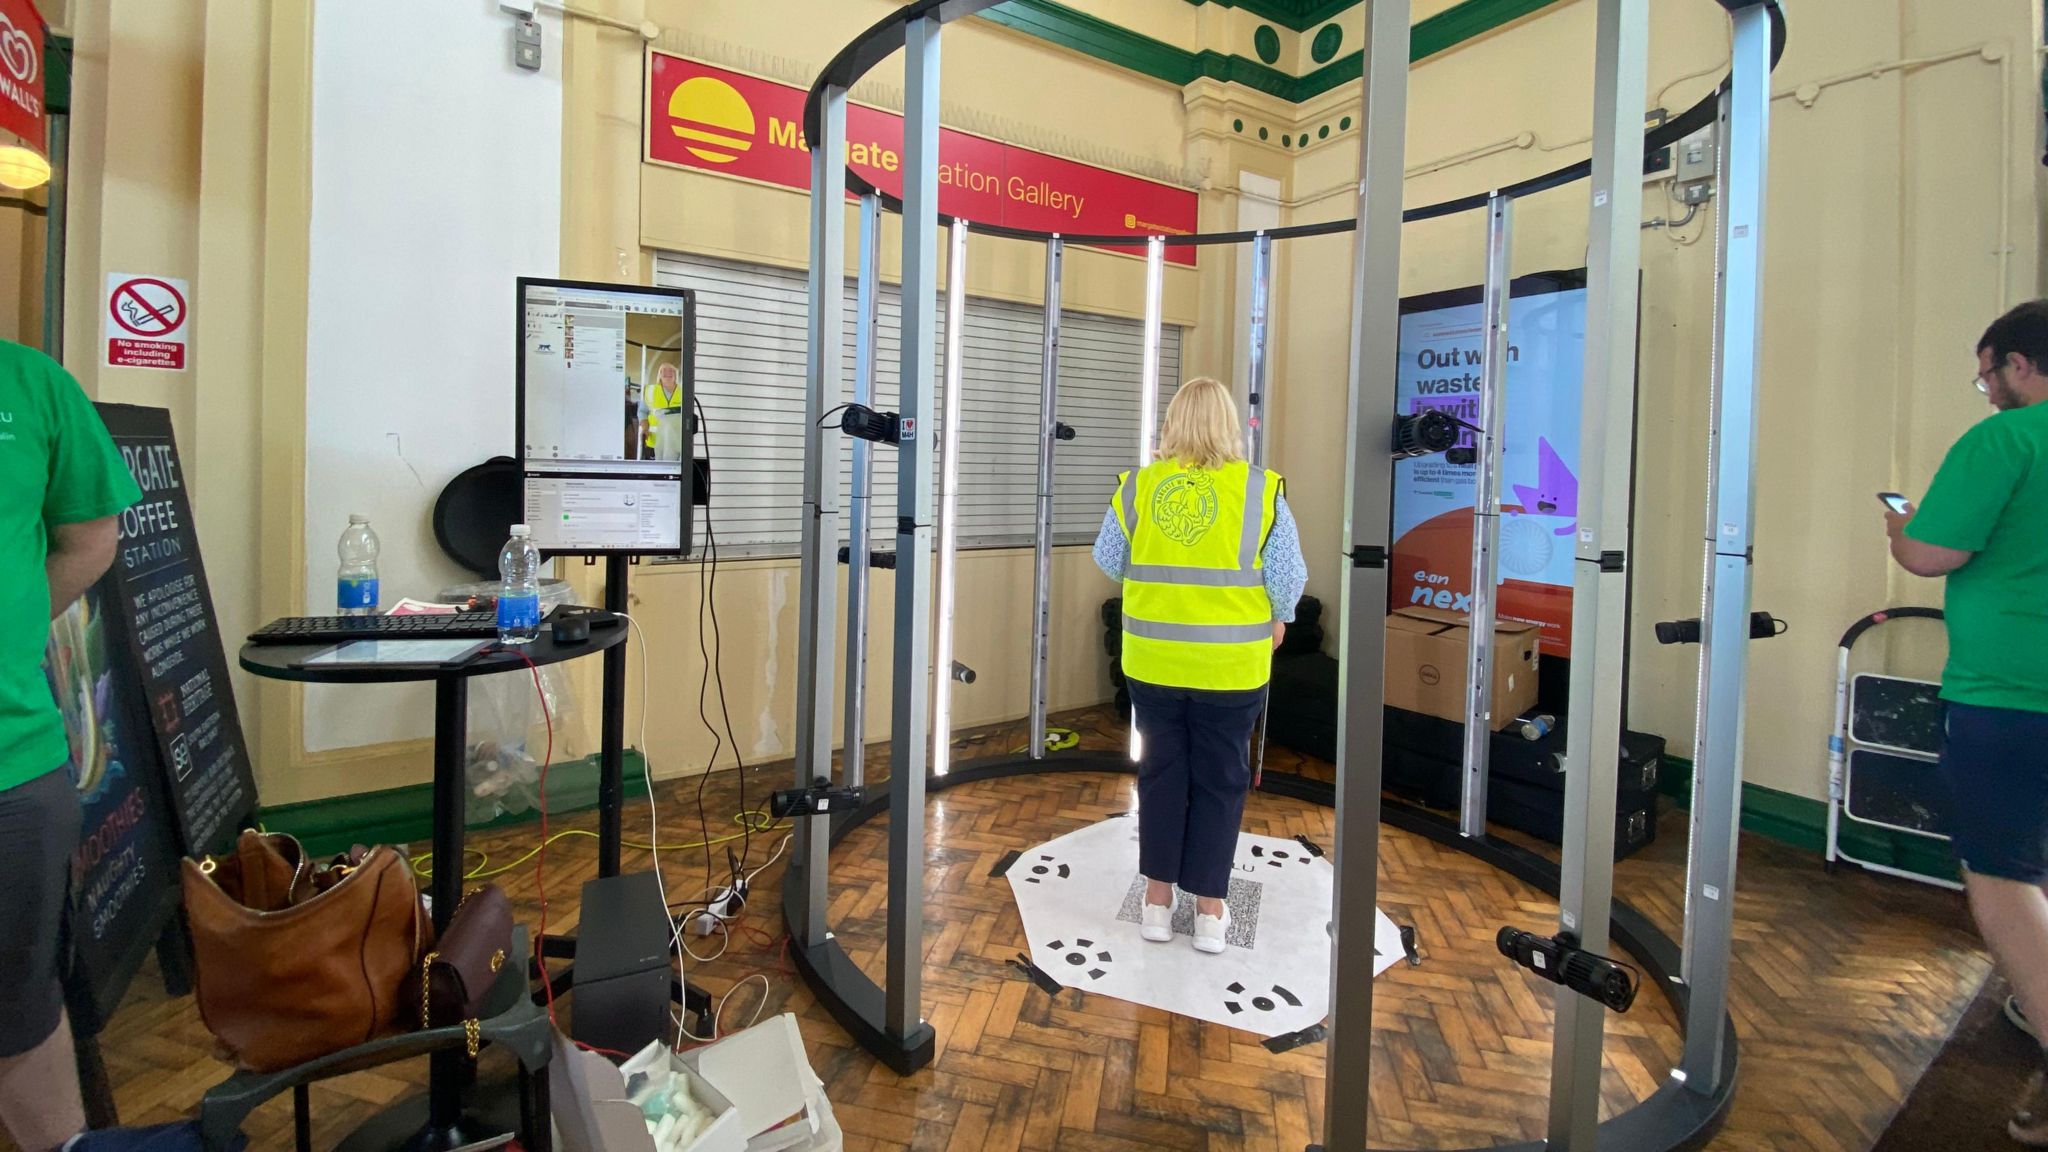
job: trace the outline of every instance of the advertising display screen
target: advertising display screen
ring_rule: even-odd
[[[1501,482],[1498,618],[1541,625],[1543,653],[1569,657],[1586,300],[1584,271],[1544,273],[1514,280],[1510,299]],[[1470,611],[1475,467],[1432,455],[1397,462],[1393,504],[1393,557],[1388,609],[1418,606]],[[1469,423],[1479,422],[1483,329],[1480,288],[1474,287],[1403,299],[1396,401],[1402,414],[1438,409]],[[1469,431],[1460,446],[1473,446]]]

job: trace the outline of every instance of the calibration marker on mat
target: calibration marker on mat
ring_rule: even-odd
[[[1004,854],[991,869],[987,876],[991,878],[999,878],[1004,876],[1008,871],[1020,858],[1022,854],[1017,851],[1013,850]]]
[[[1004,873],[1018,905],[1034,967],[1058,985],[1135,1002],[1268,1037],[1298,1036],[1327,1016],[1332,951],[1327,930],[1334,885],[1333,863],[1297,840],[1240,834],[1225,897],[1229,918],[1222,954],[1197,953],[1190,944],[1197,912],[1193,896],[1178,892],[1171,922],[1175,939],[1164,943],[1145,942],[1140,933],[1145,884],[1138,872],[1137,820],[1132,815],[1113,817],[1023,851]],[[1397,928],[1382,914],[1376,918],[1375,975],[1403,957]]]

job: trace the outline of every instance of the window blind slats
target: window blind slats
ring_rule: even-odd
[[[656,259],[655,284],[697,289],[697,387],[709,432],[714,524],[721,550],[730,554],[793,555],[800,532],[807,285],[802,272],[693,255],[662,253]],[[969,297],[965,317],[958,509],[962,547],[1028,546],[1034,533],[1042,310],[1034,306]],[[1118,471],[1132,467],[1136,458],[1142,325],[1132,320],[1068,311],[1062,313],[1058,416],[1077,429],[1077,439],[1059,444],[1054,501],[1054,540],[1063,544],[1093,541]],[[897,287],[884,284],[878,309],[874,408],[896,410],[901,329]],[[888,548],[895,512],[897,453],[892,447],[872,451],[872,503],[876,546]],[[1160,340],[1161,413],[1180,377],[1181,329],[1167,325]],[[854,293],[848,285],[843,349],[849,396],[854,352]],[[842,450],[839,482],[843,511],[850,491],[851,452]],[[937,371],[943,380],[945,316],[940,309]],[[696,509],[698,546],[706,540],[704,509]]]

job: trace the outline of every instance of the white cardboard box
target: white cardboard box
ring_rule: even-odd
[[[550,1085],[550,1101],[563,1152],[656,1152],[641,1109],[629,1101],[624,1073],[603,1056],[581,1050],[558,1034]],[[747,1141],[738,1109],[725,1094],[699,1074],[693,1063],[671,1053],[667,1057],[670,1068],[686,1080],[694,1097],[717,1116],[684,1152],[744,1152]]]

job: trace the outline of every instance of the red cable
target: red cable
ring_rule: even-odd
[[[538,929],[534,952],[534,962],[539,971],[546,997],[547,1013],[551,1027],[560,1032],[555,1016],[555,999],[551,981],[545,964],[544,941],[546,937],[548,906],[545,888],[546,849],[549,837],[546,780],[552,757],[554,738],[551,714],[537,666],[523,650],[515,648],[513,652],[526,664],[533,679],[547,729],[547,744],[537,781],[537,802],[540,824],[540,847],[536,854],[535,877],[540,906]],[[585,1044],[572,1038],[570,1042],[580,1049],[619,1059],[630,1059],[632,1054]]]

